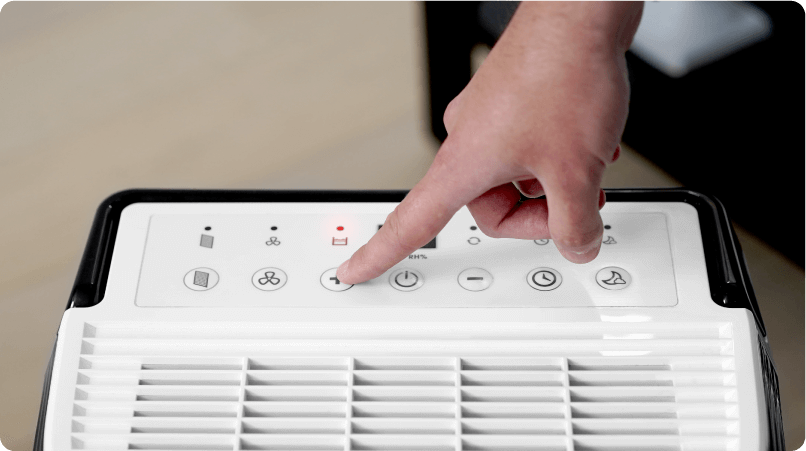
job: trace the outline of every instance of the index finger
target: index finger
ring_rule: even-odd
[[[347,284],[355,284],[377,277],[435,237],[461,207],[483,192],[485,183],[482,177],[489,177],[477,167],[469,168],[465,160],[450,156],[444,144],[425,176],[409,193],[387,218],[378,232],[348,260],[340,265],[337,271],[337,276],[340,281]]]

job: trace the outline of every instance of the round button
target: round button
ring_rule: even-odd
[[[541,239],[537,240],[533,240],[535,244],[539,245],[541,246],[546,245],[549,243],[549,239]]]
[[[596,281],[601,287],[610,290],[621,290],[628,287],[631,283],[631,275],[625,270],[618,267],[605,267],[596,274]]]
[[[277,268],[271,267],[258,270],[252,277],[252,282],[255,287],[263,291],[274,291],[283,287],[287,281],[287,276],[285,272]]]
[[[184,284],[190,289],[196,291],[205,291],[213,288],[219,282],[219,276],[215,271],[209,268],[202,267],[190,270],[184,277]]]
[[[337,275],[336,277],[337,268],[331,268],[326,271],[321,275],[320,280],[322,286],[331,291],[336,291],[338,292],[347,290],[353,286],[349,284],[345,284],[338,280]]]
[[[459,285],[463,288],[470,291],[482,291],[490,287],[493,281],[492,275],[486,270],[478,268],[470,268],[463,271],[459,274],[458,281]]]
[[[417,271],[409,269],[402,269],[393,272],[390,276],[389,281],[393,287],[401,291],[413,291],[421,287],[424,283],[424,279],[421,273]]]
[[[559,272],[553,269],[544,267],[532,270],[527,276],[527,281],[532,288],[542,291],[548,291],[556,289],[562,282],[562,277]]]

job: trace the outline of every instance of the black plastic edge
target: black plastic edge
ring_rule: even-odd
[[[768,448],[771,451],[785,451],[785,445],[784,428],[780,398],[779,382],[770,347],[767,339],[759,334],[758,341],[760,360],[759,358],[761,372],[764,386],[764,393],[766,405],[769,435]]]
[[[98,208],[81,262],[68,307],[90,307],[102,301],[120,216],[124,208],[135,203],[176,202],[401,202],[408,191],[306,191],[218,190],[158,190],[136,189],[116,193],[104,200]],[[718,305],[729,308],[746,308],[753,313],[760,334],[766,344],[766,332],[748,274],[742,251],[724,207],[716,198],[690,190],[677,188],[657,189],[605,189],[608,202],[683,202],[691,205],[698,211],[711,296]],[[42,451],[42,439],[55,350],[55,346],[47,371],[33,451]]]
[[[44,428],[47,410],[52,374],[56,351],[56,347],[58,340],[58,335],[57,335],[45,374],[43,385],[43,390],[40,403],[40,407],[34,439],[33,449],[36,451],[41,451],[44,446]]]

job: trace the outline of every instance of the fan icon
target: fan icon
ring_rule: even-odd
[[[259,279],[258,283],[262,285],[266,285],[267,283],[271,283],[272,285],[276,285],[280,283],[281,279],[277,277],[275,277],[276,273],[273,271],[268,271],[264,273],[264,277]]]

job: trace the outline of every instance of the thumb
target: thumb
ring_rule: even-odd
[[[604,165],[594,158],[590,158],[594,161],[586,162],[571,173],[561,173],[559,168],[551,168],[547,171],[548,177],[543,178],[549,212],[548,225],[551,236],[561,254],[569,261],[580,264],[590,262],[598,255],[602,243],[603,225],[599,210],[604,202],[604,192],[599,188]]]

